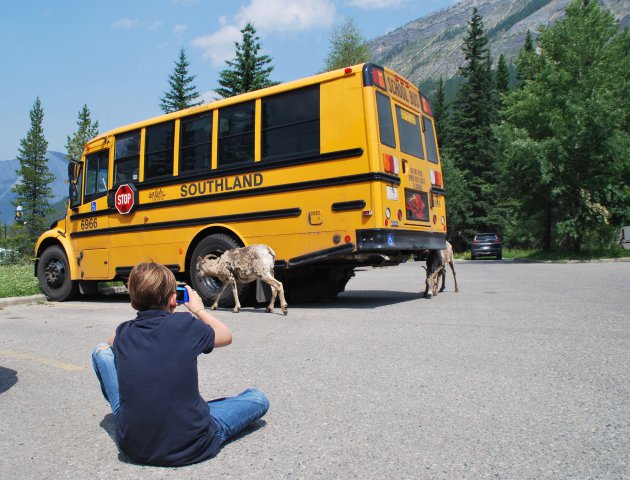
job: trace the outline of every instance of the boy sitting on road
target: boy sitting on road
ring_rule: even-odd
[[[176,312],[176,281],[172,272],[162,265],[154,263],[140,263],[133,268],[129,277],[128,286],[132,307],[138,311],[137,318],[120,324],[107,342],[97,345],[92,356],[94,368],[105,397],[109,402],[116,420],[116,435],[119,447],[127,456],[138,463],[165,466],[177,466],[195,463],[215,456],[222,444],[233,438],[266,413],[270,404],[264,394],[257,389],[248,389],[236,396],[205,402],[200,395],[198,385],[197,357],[202,353],[210,353],[214,348],[230,345],[233,335],[226,325],[206,311],[199,295],[187,285],[189,301],[184,304],[189,312]]]

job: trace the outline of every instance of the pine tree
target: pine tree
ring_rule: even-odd
[[[497,230],[500,222],[493,208],[497,205],[493,187],[496,176],[494,141],[492,130],[492,124],[497,114],[493,78],[491,68],[492,63],[482,19],[476,8],[474,8],[462,49],[465,57],[465,64],[458,70],[464,80],[453,108],[453,127],[450,142],[453,163],[464,175],[474,200],[472,207],[472,223],[467,227],[469,236],[480,230]]]
[[[524,51],[530,53],[534,53],[535,48],[534,47],[534,43],[532,38],[531,33],[528,29],[526,35],[526,37],[523,48]]]
[[[18,182],[11,190],[16,193],[16,199],[12,202],[14,206],[21,206],[23,213],[21,220],[26,224],[33,238],[44,230],[46,226],[45,219],[50,212],[50,201],[52,197],[52,191],[50,186],[55,177],[48,169],[46,155],[48,144],[44,136],[43,125],[44,114],[39,97],[37,97],[30,112],[31,127],[24,138],[20,140],[19,153],[17,157],[21,167],[15,172],[18,176]]]
[[[528,29],[523,46],[515,63],[517,88],[522,86],[525,80],[533,78],[533,72],[536,68],[534,64],[537,62],[538,58],[535,51],[535,46],[530,32]]]
[[[173,72],[169,77],[169,89],[160,100],[160,107],[164,113],[168,113],[180,110],[201,104],[201,102],[196,101],[199,97],[196,88],[192,83],[195,78],[195,75],[189,75],[188,70],[189,64],[183,47],[179,53],[179,57],[175,64],[175,68]]]
[[[509,71],[505,57],[503,54],[500,54],[499,59],[497,64],[496,77],[496,89],[499,94],[504,94],[508,92],[510,87],[510,78]]]
[[[224,98],[278,84],[268,79],[274,67],[270,65],[272,60],[270,56],[257,54],[262,49],[255,28],[252,23],[247,23],[241,31],[243,35],[241,43],[235,41],[236,57],[232,60],[226,60],[228,68],[220,72],[219,83],[220,87],[215,90],[217,94]]]
[[[553,237],[554,242],[546,241],[545,250],[557,244],[576,252],[585,246],[610,241],[612,225],[630,217],[630,159],[627,153],[630,148],[630,107],[627,100],[630,87],[630,35],[619,27],[611,13],[603,10],[597,1],[574,0],[566,9],[566,16],[551,27],[542,27],[538,38],[540,54],[524,52],[537,58],[528,60],[524,73],[527,79],[522,88],[507,96],[502,114],[503,121],[497,130],[504,171],[510,172],[509,184],[514,198],[519,200],[521,218],[536,218],[539,222],[538,232],[542,238]]]
[[[325,61],[325,71],[329,71],[370,61],[370,55],[366,40],[362,35],[352,18],[348,18],[343,25],[333,27],[330,36],[330,42],[329,51]]]
[[[84,103],[84,105],[78,114],[77,125],[77,129],[73,135],[67,137],[67,141],[65,146],[66,150],[66,158],[71,161],[76,162],[80,160],[86,143],[97,135],[99,127],[98,121],[92,121],[88,107]]]
[[[435,99],[432,103],[432,111],[435,123],[437,137],[440,145],[446,144],[446,126],[448,122],[448,111],[446,103],[446,98],[443,77],[440,77],[435,91]]]

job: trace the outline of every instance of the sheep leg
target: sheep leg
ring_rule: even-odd
[[[437,272],[433,280],[433,292],[434,296],[438,296],[438,287],[440,279],[440,277],[443,273],[443,267],[441,267]]]
[[[454,262],[450,261],[452,262],[449,262],[450,266],[451,269],[453,274],[455,287],[455,291],[456,293],[459,292],[456,276],[456,273],[454,269]]]
[[[446,270],[444,267],[441,272],[442,284],[440,289],[439,292],[443,292],[445,290],[445,286]]]
[[[218,306],[219,300],[228,285],[227,281],[223,281],[222,285],[216,297],[214,302],[211,307],[211,310],[216,310]]]
[[[285,299],[283,287],[282,283],[271,276],[261,277],[261,280],[269,285],[272,291],[271,300],[266,310],[268,312],[272,312],[275,304],[275,300],[278,295],[280,298],[280,304],[283,314],[287,316],[288,310],[288,306]]]
[[[235,278],[231,276],[230,281],[230,282],[232,286],[233,295],[235,303],[233,310],[234,314],[239,312],[241,307],[238,296],[237,287],[237,283]]]

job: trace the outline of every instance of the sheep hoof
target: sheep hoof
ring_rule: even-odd
[[[273,308],[267,307],[265,311],[267,312],[265,313],[271,313],[273,312]]]
[[[240,308],[235,307],[233,310],[234,313],[238,313],[240,312]]]
[[[216,305],[212,305],[210,308],[212,309],[210,310],[216,310],[217,308],[217,306]]]
[[[288,308],[283,308],[282,311],[284,316],[286,316],[288,313]]]

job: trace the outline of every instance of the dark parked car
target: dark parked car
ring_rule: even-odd
[[[495,233],[477,233],[470,245],[471,249],[471,259],[474,260],[479,257],[484,256],[493,256],[498,259],[502,259],[502,246],[500,238]]]

